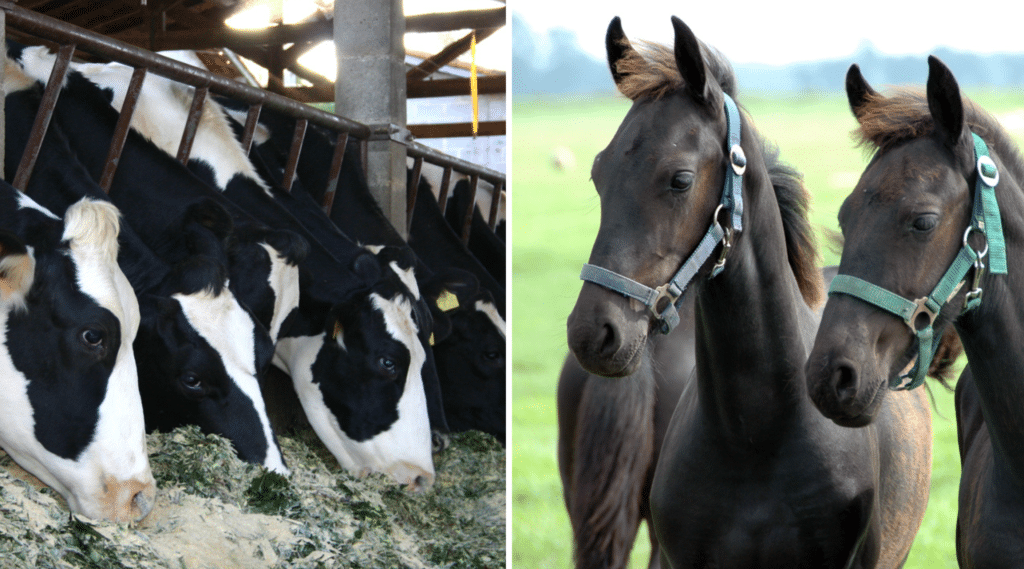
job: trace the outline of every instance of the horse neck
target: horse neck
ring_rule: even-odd
[[[774,192],[765,174],[752,176],[748,167],[747,183],[755,190],[745,192],[747,207],[743,233],[738,239],[722,273],[716,277],[703,279],[697,287],[697,365],[701,404],[708,416],[717,417],[725,431],[748,440],[772,434],[770,427],[795,416],[791,410],[807,399],[802,367],[807,355],[807,340],[814,330],[813,314],[804,302],[789,264],[781,216]]]
[[[992,440],[996,464],[1008,469],[1018,483],[1024,485],[1024,453],[1019,452],[1021,442],[1024,438],[1024,414],[1021,407],[1024,395],[1024,354],[1020,348],[1024,341],[1024,283],[1020,271],[1024,263],[1024,197],[1024,192],[1005,174],[997,189],[1005,235],[1008,275],[987,275],[984,281],[982,302],[978,309],[961,317],[956,325],[978,390],[983,415]]]

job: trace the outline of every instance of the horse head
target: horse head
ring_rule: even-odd
[[[926,94],[903,92],[888,98],[871,89],[855,64],[850,69],[845,83],[850,106],[860,125],[857,131],[862,141],[878,149],[849,197],[843,202],[838,215],[845,242],[839,267],[805,371],[810,395],[823,414],[842,426],[868,425],[877,414],[889,388],[905,387],[900,377],[914,376],[911,386],[922,381],[927,370],[934,375],[942,372],[960,350],[957,344],[947,356],[934,358],[929,351],[963,310],[985,269],[981,258],[992,241],[972,230],[972,193],[978,178],[972,129],[965,117],[965,103],[951,71],[935,57],[930,58]],[[901,316],[867,299],[884,297],[907,309]],[[964,266],[960,276],[950,277],[955,262]],[[947,347],[957,341],[950,332],[942,343]],[[971,268],[971,257],[980,263]]]
[[[721,64],[678,18],[671,19],[675,30],[674,57],[661,57],[657,61],[674,61],[674,65],[661,65],[644,58],[628,41],[617,17],[609,26],[606,41],[609,64],[618,89],[634,102],[608,146],[595,157],[591,174],[601,202],[601,224],[588,263],[621,276],[659,294],[649,305],[595,282],[585,282],[567,324],[569,345],[581,365],[590,372],[605,376],[622,377],[635,372],[650,332],[664,329],[662,316],[673,312],[676,299],[656,288],[670,282],[703,241],[709,226],[716,227],[729,216],[718,208],[726,177],[730,174],[729,121],[725,104],[732,86],[729,73],[721,73]],[[710,262],[699,261],[694,268],[695,275],[706,274],[718,256],[710,256]],[[732,127],[739,130],[738,110]],[[652,51],[666,48],[650,45]]]

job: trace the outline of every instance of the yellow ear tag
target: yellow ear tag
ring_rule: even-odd
[[[430,346],[434,346],[435,344],[435,340],[433,332],[430,335],[429,340],[429,344]]]
[[[444,290],[438,297],[436,303],[439,308],[444,312],[447,312],[455,309],[459,307],[459,303],[457,298],[454,294],[447,290]]]
[[[340,321],[336,321],[334,325],[333,333],[331,339],[336,340],[338,336],[343,333],[343,329],[340,323]]]

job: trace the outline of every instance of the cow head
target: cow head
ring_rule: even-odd
[[[2,226],[11,231],[0,235],[0,326],[3,332],[0,365],[0,444],[20,465],[64,496],[72,510],[90,517],[118,520],[137,520],[147,516],[155,501],[155,485],[146,455],[144,424],[132,343],[139,325],[139,308],[132,289],[117,264],[118,211],[111,204],[84,199],[67,209],[64,222],[31,200],[6,186],[0,206]]]

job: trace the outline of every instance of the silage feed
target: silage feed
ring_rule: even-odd
[[[0,566],[6,568],[171,568],[175,569],[276,568],[492,568],[505,566],[505,451],[491,436],[476,432],[451,435],[451,446],[435,456],[436,480],[430,491],[411,494],[378,474],[358,478],[342,470],[310,432],[278,438],[292,475],[285,477],[239,460],[226,440],[189,426],[166,434],[152,433],[147,439],[152,469],[158,485],[157,503],[152,513],[139,524],[121,524],[94,520],[71,514],[60,496],[20,469],[6,454],[0,453]]]

